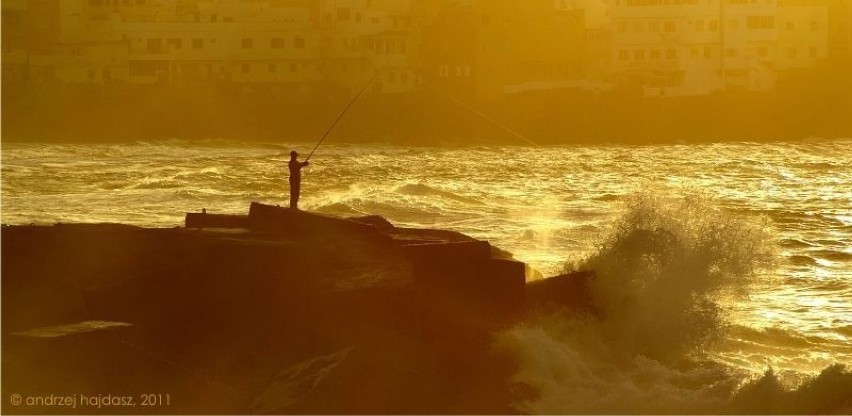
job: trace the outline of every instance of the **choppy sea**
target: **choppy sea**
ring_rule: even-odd
[[[611,284],[597,287],[597,298],[615,312],[603,323],[556,313],[503,333],[496,342],[523,363],[514,381],[534,387],[538,395],[518,399],[517,409],[536,413],[715,412],[750,409],[758,413],[813,410],[804,404],[819,403],[819,391],[852,398],[852,374],[835,365],[852,365],[852,139],[784,142],[630,146],[618,145],[531,147],[409,147],[385,145],[325,145],[317,150],[303,176],[301,208],[345,216],[380,214],[397,225],[451,229],[493,242],[549,276],[560,274],[569,260],[577,267],[608,267]],[[287,161],[291,148],[307,154],[313,144],[175,140],[121,144],[46,144],[2,143],[2,223],[9,224],[72,222],[117,222],[156,227],[180,226],[185,212],[246,213],[251,201],[287,205]],[[668,348],[654,348],[656,332],[687,334],[667,340]],[[852,413],[850,398],[829,409]],[[774,410],[759,406],[771,395],[780,407]],[[612,265],[629,263],[631,272]]]

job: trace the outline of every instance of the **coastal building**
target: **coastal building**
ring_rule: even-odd
[[[126,48],[116,34],[95,25],[80,25],[77,20],[80,1],[38,0],[16,0],[3,2],[3,60],[4,82],[26,82],[35,85],[86,84],[103,84],[126,78],[127,71]]]
[[[2,63],[2,78],[4,89],[16,85],[26,80],[28,73],[28,61],[29,49],[28,45],[27,2],[23,0],[8,0],[1,3],[2,11],[2,55],[0,59]]]
[[[612,63],[613,75],[621,88],[638,90],[647,95],[704,95],[723,88],[720,70],[723,58],[720,53],[720,46],[723,35],[720,25],[720,5],[718,0],[707,2],[690,1],[673,4],[651,1],[617,0],[612,6],[611,12],[613,21],[612,44]]]
[[[509,94],[574,87],[576,80],[582,77],[585,52],[584,13],[581,8],[552,1],[538,0],[527,1],[521,9],[513,0],[495,0],[487,2],[457,2],[445,7],[432,23],[424,29],[424,46],[422,66],[424,81],[460,98],[482,101],[498,100]]]
[[[805,0],[779,0],[778,13],[778,38],[776,63],[779,70],[810,68],[816,66],[819,61],[827,58],[829,47],[829,20],[828,5],[821,1]]]
[[[134,84],[231,82],[246,85],[274,84],[275,88],[312,89],[319,81],[319,35],[315,29],[315,10],[307,0],[243,1],[210,0],[188,1],[143,0],[135,1],[75,0],[21,0],[3,3],[8,29],[4,29],[4,40],[4,69],[12,79],[26,77],[29,81],[87,85],[104,85],[121,82]]]
[[[768,91],[773,89],[781,72],[795,68],[810,68],[826,57],[828,46],[827,34],[828,14],[826,5],[811,1],[789,0],[765,0],[757,1],[735,0],[686,1],[674,3],[651,1],[617,0],[613,6],[613,72],[623,87],[639,89],[646,95],[702,95],[731,88],[753,91]]]
[[[318,82],[319,37],[314,29],[311,10],[304,5],[275,3],[268,1],[232,2],[214,1],[185,2],[165,16],[156,14],[154,20],[130,18],[122,21],[116,29],[129,44],[130,58],[130,80],[135,83],[187,83],[230,82],[248,85],[274,84],[281,88],[307,89]]]
[[[562,7],[580,7],[584,13],[585,41],[585,56],[583,60],[583,77],[588,88],[600,90],[605,89],[611,89],[612,59],[612,19],[608,0],[561,0]]]
[[[852,0],[488,0],[9,0],[3,2],[3,81],[102,86],[124,83],[189,85],[220,83],[250,90],[320,91],[349,96],[375,75],[371,92],[398,95],[432,87],[462,98],[483,101],[499,100],[513,94],[571,89],[608,90],[614,86],[649,96],[705,95],[728,89],[771,91],[787,71],[803,72],[829,62],[829,67],[848,67],[852,57]]]
[[[488,99],[500,98],[500,94],[508,94],[538,91],[551,91],[583,87],[584,64],[587,57],[585,16],[586,12],[582,3],[567,4],[543,0],[527,1],[524,8],[517,8],[514,0],[486,2],[481,11],[487,20],[493,20],[494,24],[486,24],[480,49],[485,63],[484,72],[487,78],[480,86],[480,97]],[[491,45],[497,45],[496,50],[491,50]]]
[[[402,93],[412,91],[416,85],[417,73],[416,62],[417,50],[412,1],[406,0],[320,0],[321,71],[323,79],[333,89],[344,91],[348,94],[359,89],[375,76],[370,91],[385,93]]]
[[[831,61],[836,64],[848,67],[852,61],[852,0],[826,0],[828,4],[828,56]]]
[[[758,2],[739,0],[723,0],[719,8],[723,31],[722,40],[722,54],[721,61],[724,87],[743,89],[753,91],[768,91],[774,89],[777,80],[779,67],[778,51],[782,44],[779,29],[782,11],[776,0],[765,0]]]

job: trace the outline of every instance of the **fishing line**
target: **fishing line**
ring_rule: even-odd
[[[321,145],[331,132],[338,123],[343,117],[349,109],[358,99],[366,90],[368,87],[376,78],[379,74],[381,72],[377,70],[375,74],[371,78],[351,100],[326,131],[325,133],[309,154],[305,160],[307,162],[320,145]]]
[[[497,126],[503,129],[518,138],[536,147],[542,147],[530,139],[518,132],[510,128],[504,124],[471,106],[459,99],[433,86],[427,82],[421,76],[421,83],[429,89],[448,98],[461,106]]]

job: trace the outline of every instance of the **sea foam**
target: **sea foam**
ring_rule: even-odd
[[[709,197],[697,191],[676,192],[677,196],[670,196],[671,190],[656,190],[628,197],[622,215],[590,256],[566,265],[567,270],[591,269],[597,273],[589,288],[598,313],[583,316],[551,310],[497,336],[495,347],[515,358],[518,368],[513,380],[523,393],[514,398],[518,410],[535,413],[723,413],[755,412],[766,413],[848,411],[849,401],[841,398],[852,396],[851,374],[842,367],[829,367],[818,377],[790,391],[771,371],[759,377],[711,360],[706,353],[729,326],[725,306],[732,299],[745,297],[752,282],[777,263],[776,237],[765,219],[743,219],[717,208]],[[771,404],[764,399],[779,399],[781,404]]]

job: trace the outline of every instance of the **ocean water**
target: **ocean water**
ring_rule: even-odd
[[[384,145],[325,145],[318,150],[303,176],[301,208],[344,216],[380,214],[398,225],[450,229],[488,240],[551,277],[563,271],[569,261],[576,267],[601,269],[595,298],[608,314],[602,321],[553,311],[500,335],[496,343],[520,362],[515,382],[531,387],[538,393],[516,398],[517,409],[537,413],[700,412],[815,412],[829,400],[828,411],[852,412],[852,374],[834,365],[852,365],[852,140],[812,140],[795,142],[628,146],[619,145],[534,147],[404,147]],[[308,154],[311,143],[172,142],[68,145],[3,143],[2,151],[2,223],[11,224],[70,222],[117,222],[159,227],[180,226],[185,212],[246,213],[251,201],[287,205],[287,161],[291,148]]]

